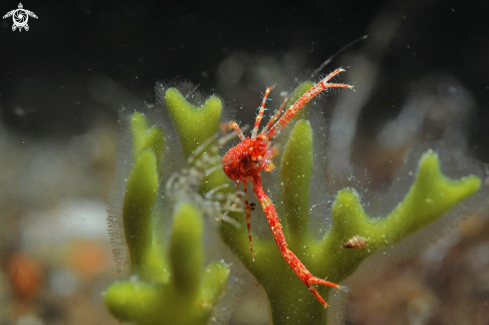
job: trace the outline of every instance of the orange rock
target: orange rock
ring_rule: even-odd
[[[78,276],[79,276],[86,280],[90,280],[105,269],[108,265],[110,257],[104,245],[96,242],[84,241],[81,241],[74,243],[70,251],[70,264]]]
[[[8,272],[11,286],[14,293],[16,295],[21,299],[28,300],[36,296],[41,286],[43,275],[41,265],[31,256],[21,253],[17,253],[10,257],[8,261]]]

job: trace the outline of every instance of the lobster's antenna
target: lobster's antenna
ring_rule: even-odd
[[[335,53],[333,54],[326,60],[312,73],[310,77],[311,79],[313,78],[339,54],[357,43],[365,40],[369,38],[368,34],[356,39],[343,47]]]

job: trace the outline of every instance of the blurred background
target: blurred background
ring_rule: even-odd
[[[24,8],[36,13],[38,19],[29,17],[29,31],[12,31],[12,17],[0,20],[0,324],[118,324],[104,309],[101,292],[117,277],[108,238],[105,212],[114,170],[118,112],[123,106],[131,109],[155,104],[154,84],[158,81],[168,84],[190,81],[206,94],[218,94],[224,98],[227,115],[245,123],[252,120],[266,85],[276,84],[278,91],[289,92],[299,83],[310,78],[322,62],[345,45],[368,33],[369,39],[351,46],[322,70],[322,75],[342,65],[348,69],[337,81],[355,84],[356,92],[336,92],[319,111],[330,121],[327,175],[341,175],[348,164],[369,172],[371,189],[384,191],[402,164],[410,147],[434,140],[447,149],[456,148],[466,160],[460,165],[489,162],[489,29],[487,25],[489,1],[394,1],[339,1],[317,0],[303,2],[264,1],[254,2],[81,1],[22,2]],[[471,213],[445,238],[422,253],[379,269],[371,269],[349,281],[352,292],[346,311],[346,324],[489,324],[489,229],[486,202],[481,201],[477,211]],[[231,324],[268,324],[267,308],[257,288],[244,293],[231,320]],[[0,1],[1,16],[18,7],[17,1]]]

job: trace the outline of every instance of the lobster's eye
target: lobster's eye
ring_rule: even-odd
[[[257,156],[254,160],[254,158],[251,159],[253,163],[260,163],[263,159],[264,158],[260,155],[261,156]]]

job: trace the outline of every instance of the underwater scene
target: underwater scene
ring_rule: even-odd
[[[366,325],[489,324],[489,30],[486,25],[489,1],[483,0],[471,5],[457,1],[397,1],[221,2],[103,1],[82,0],[71,2],[26,2],[0,1],[0,320],[0,325],[192,324],[273,325],[292,324]]]

